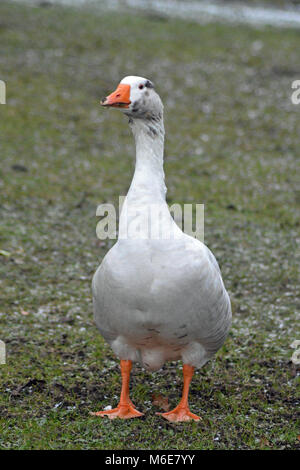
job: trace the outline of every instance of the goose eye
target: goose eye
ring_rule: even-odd
[[[142,85],[141,83],[139,86],[139,89],[143,89],[144,87],[143,83]]]

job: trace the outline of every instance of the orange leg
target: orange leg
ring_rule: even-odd
[[[129,360],[120,360],[121,371],[122,381],[122,386],[120,400],[118,405],[115,409],[104,411],[94,412],[90,414],[100,416],[107,416],[111,419],[119,418],[124,419],[133,418],[142,416],[143,414],[136,410],[129,397],[129,386],[130,374],[132,366],[132,362]]]
[[[200,417],[192,413],[189,409],[188,400],[188,396],[190,383],[194,373],[194,367],[190,366],[191,365],[184,364],[183,369],[183,373],[184,381],[182,397],[180,402],[176,408],[171,411],[164,413],[156,413],[161,415],[168,420],[174,422],[190,421],[191,420],[198,421],[202,419]]]

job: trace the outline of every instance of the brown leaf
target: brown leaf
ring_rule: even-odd
[[[270,442],[264,437],[260,440],[260,447],[268,447],[270,446]]]
[[[170,405],[168,402],[168,398],[163,396],[159,394],[153,394],[152,397],[152,404],[159,407],[160,408],[166,412],[169,411],[170,407]]]
[[[21,314],[26,316],[29,315],[29,312],[25,311],[26,310],[21,309]]]

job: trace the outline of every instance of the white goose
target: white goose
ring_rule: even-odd
[[[184,383],[181,401],[175,409],[161,415],[171,421],[196,421],[201,418],[189,411],[188,400],[189,387],[195,367],[202,367],[216,352],[224,342],[231,324],[231,311],[230,300],[223,283],[218,263],[209,249],[198,240],[182,232],[172,219],[165,198],[166,192],[163,167],[164,131],[163,116],[163,105],[151,82],[143,77],[129,76],[123,79],[115,91],[102,102],[103,106],[121,109],[127,115],[136,142],[136,164],[134,176],[121,213],[118,241],[106,255],[94,276],[92,284],[95,322],[101,333],[121,361],[122,387],[120,401],[115,409],[93,413],[111,418],[130,418],[142,416],[129,399],[129,381],[132,362],[140,362],[147,370],[156,370],[162,367],[165,361],[182,359]],[[144,223],[155,204],[160,206],[160,214],[150,218],[150,223]],[[131,228],[139,226],[139,237]],[[152,236],[161,230],[163,236]]]

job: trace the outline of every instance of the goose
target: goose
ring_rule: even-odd
[[[224,286],[219,267],[214,256],[204,243],[182,231],[172,218],[166,200],[166,190],[163,165],[164,137],[163,104],[151,81],[143,77],[127,76],[120,83],[115,91],[100,102],[104,108],[117,108],[128,117],[136,147],[136,164],[133,178],[120,215],[118,239],[106,255],[94,275],[92,283],[94,318],[97,327],[120,361],[122,382],[120,399],[117,408],[91,413],[97,416],[126,419],[142,416],[130,399],[129,392],[130,375],[133,363],[138,362],[148,371],[159,370],[166,361],[183,360],[183,386],[182,397],[177,407],[170,411],[158,414],[171,422],[200,421],[200,417],[190,411],[188,401],[189,388],[195,368],[200,368],[215,354],[225,341],[231,324],[231,306],[229,296]],[[142,222],[149,219],[149,212],[152,206],[159,207],[159,213],[154,211],[149,223]],[[163,235],[156,236],[160,229]]]

